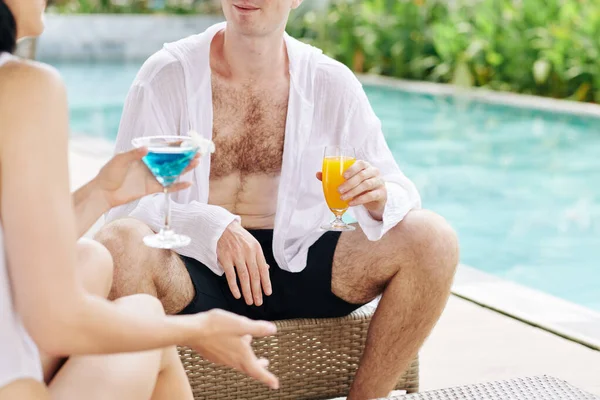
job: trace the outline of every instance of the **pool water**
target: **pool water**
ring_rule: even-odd
[[[445,216],[459,233],[462,248],[461,261],[471,266],[600,311],[600,120],[468,101],[458,98],[410,93],[387,88],[367,87],[367,92],[377,114],[382,120],[388,143],[400,166],[417,185],[422,195],[424,206]],[[74,133],[115,139],[123,102],[139,65],[105,65],[57,65],[66,80],[70,96],[72,129]]]
[[[69,99],[71,117],[70,121],[73,134],[84,134],[89,136],[104,137],[113,140],[116,136],[125,98],[141,64],[136,63],[124,64],[62,64],[52,63],[60,72],[67,86]]]

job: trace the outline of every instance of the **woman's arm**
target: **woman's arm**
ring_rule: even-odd
[[[102,353],[153,348],[184,340],[191,327],[179,319],[149,318],[145,316],[128,315],[102,299],[90,296],[79,287],[75,273],[75,247],[77,232],[69,190],[68,169],[68,124],[66,94],[61,82],[53,71],[25,64],[12,65],[8,69],[9,79],[1,79],[0,118],[3,122],[0,145],[2,194],[1,211],[9,269],[11,274],[15,304],[30,334],[44,350],[57,355],[88,353]]]
[[[83,236],[101,216],[102,214],[110,209],[107,200],[97,186],[95,180],[92,180],[74,192],[72,196],[73,207],[77,226],[77,237]]]
[[[257,360],[244,338],[246,334],[271,334],[275,331],[271,324],[257,324],[228,314],[224,317],[227,323],[215,323],[223,314],[209,313],[186,317],[162,317],[136,314],[118,308],[106,300],[89,295],[79,286],[75,272],[75,251],[77,232],[69,188],[68,169],[68,115],[65,89],[56,73],[46,68],[22,63],[13,63],[0,69],[0,119],[2,125],[0,133],[1,197],[0,213],[5,232],[5,244],[15,304],[26,328],[40,348],[53,355],[66,355],[139,351],[177,344],[188,344],[216,360],[245,371],[275,387],[276,381],[267,372],[264,365]]]

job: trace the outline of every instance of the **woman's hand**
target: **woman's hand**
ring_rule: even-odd
[[[212,310],[204,313],[198,314],[193,318],[199,318],[201,329],[193,342],[188,344],[206,359],[214,363],[228,366],[242,372],[274,389],[278,389],[279,385],[278,379],[268,371],[268,359],[258,359],[251,348],[252,337],[264,337],[276,334],[276,328],[274,324],[267,322],[259,322],[227,312],[220,310]]]
[[[108,208],[112,208],[138,199],[145,196],[163,191],[163,187],[155,178],[143,162],[142,159],[147,153],[147,148],[138,148],[133,150],[116,155],[101,169],[94,181],[95,187],[102,192],[103,197],[108,204]],[[191,186],[191,182],[179,182],[169,186],[169,192],[173,192],[185,189]],[[190,171],[198,166],[199,162],[199,153],[190,163],[182,174]]]

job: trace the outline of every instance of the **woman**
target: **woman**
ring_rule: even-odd
[[[256,358],[250,347],[250,335],[261,336],[275,334],[275,328],[271,323],[255,322],[219,311],[189,316],[167,317],[157,299],[141,295],[124,298],[112,303],[105,300],[112,279],[112,260],[105,249],[93,241],[76,241],[109,208],[162,190],[141,162],[146,150],[137,150],[118,155],[108,163],[94,180],[70,197],[67,158],[68,122],[65,88],[56,73],[43,65],[23,61],[11,55],[18,38],[39,35],[43,29],[42,16],[46,0],[0,0],[0,252],[0,400],[11,399],[192,399],[191,391],[174,346],[180,344],[191,346],[208,359],[239,369],[276,389],[278,382],[267,370],[267,362]],[[182,183],[172,189],[179,190],[188,186]]]

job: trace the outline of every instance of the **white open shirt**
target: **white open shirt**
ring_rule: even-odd
[[[385,141],[379,120],[372,110],[361,84],[348,68],[326,56],[319,50],[285,35],[285,41],[289,59],[290,89],[283,158],[274,229],[273,250],[278,267],[296,273],[305,269],[308,249],[323,233],[318,227],[333,218],[325,202],[321,184],[314,175],[321,170],[324,147],[328,145],[355,146],[358,159],[366,160],[380,169],[388,190],[388,199],[382,221],[374,220],[363,206],[355,207],[350,210],[370,240],[378,240],[390,229],[400,222],[409,211],[421,206],[420,197],[414,185],[399,169]],[[159,135],[187,135],[191,129],[212,140],[213,116],[210,59],[210,45],[215,34],[226,28],[226,22],[209,27],[205,32],[169,44],[148,59],[139,72],[127,97],[117,139],[116,152],[132,149],[131,140],[136,137]],[[172,195],[172,225],[174,230],[192,237],[191,245],[177,250],[179,254],[197,259],[219,275],[224,274],[216,253],[217,243],[226,227],[239,217],[218,206],[208,204],[210,157],[204,156],[196,169],[182,179],[193,180],[194,187]],[[164,222],[164,198],[160,193],[111,210],[107,215],[107,222],[127,215],[141,220],[158,232]]]

